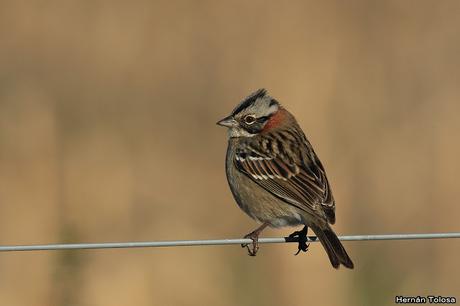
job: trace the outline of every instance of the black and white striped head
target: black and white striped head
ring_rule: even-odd
[[[268,95],[266,89],[259,89],[246,98],[233,110],[231,114],[218,122],[216,123],[219,125],[224,126],[229,128],[229,137],[251,137],[261,132],[266,128],[273,117],[281,108],[279,103],[274,99]]]

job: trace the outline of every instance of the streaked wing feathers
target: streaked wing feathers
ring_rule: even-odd
[[[297,149],[296,152],[285,152],[280,144],[276,144],[276,148],[272,150],[266,146],[263,153],[248,141],[237,148],[234,162],[236,167],[262,187],[273,194],[300,209],[316,215],[324,215],[322,210],[323,208],[329,222],[333,223],[334,219],[334,203],[323,167],[312,150],[308,151],[310,144],[305,142],[305,150]],[[291,149],[296,147],[291,143],[287,143]]]

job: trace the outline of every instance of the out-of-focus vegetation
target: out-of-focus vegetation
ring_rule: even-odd
[[[460,208],[459,165],[460,97],[460,5],[454,1],[337,1],[333,2],[217,1],[1,1],[0,14],[0,244],[119,241],[242,237],[256,225],[235,206],[224,176],[226,132],[213,124],[251,91],[264,86],[294,114],[310,138],[327,169],[337,203],[337,234],[458,231]],[[264,245],[256,259],[237,246],[217,247],[23,253],[0,253],[0,305],[19,305],[393,305],[395,295],[458,294],[460,243],[452,241],[350,242],[345,245],[356,266],[354,271],[332,269],[322,248],[314,243],[308,253],[294,257],[295,245]],[[291,230],[268,230],[265,235],[287,235]]]

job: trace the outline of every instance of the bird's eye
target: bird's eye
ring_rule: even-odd
[[[255,116],[253,115],[248,115],[244,117],[244,122],[249,125],[254,123],[256,120]]]

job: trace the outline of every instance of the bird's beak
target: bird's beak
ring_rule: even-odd
[[[222,126],[231,128],[237,126],[237,121],[230,115],[217,122],[216,124]]]

